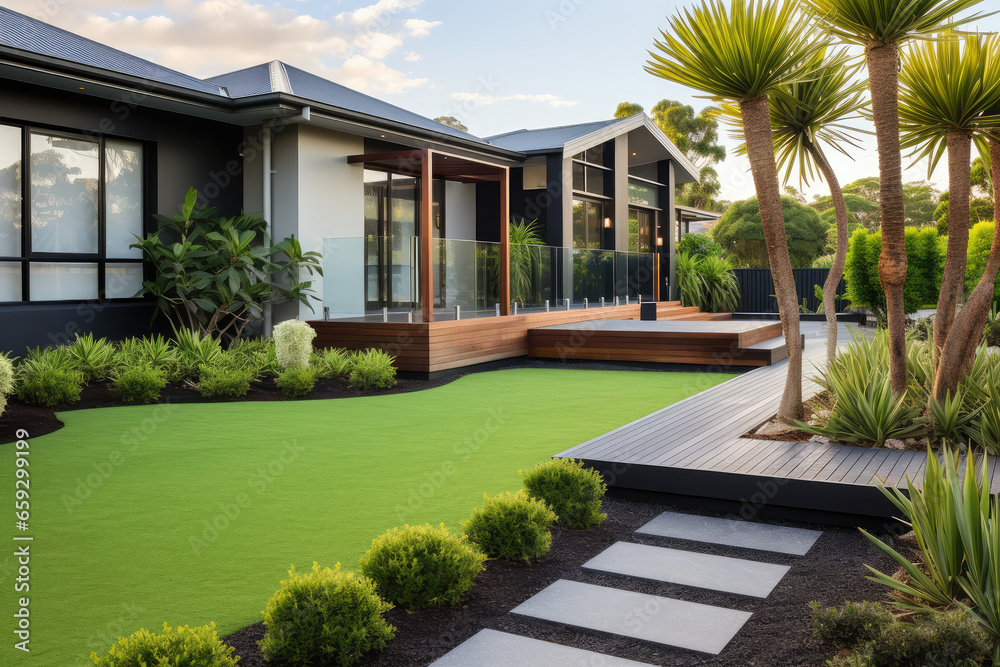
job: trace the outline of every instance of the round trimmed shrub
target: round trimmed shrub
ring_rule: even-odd
[[[233,656],[233,648],[222,643],[217,636],[214,623],[201,627],[191,628],[187,626],[171,628],[165,623],[162,634],[142,629],[125,638],[120,638],[103,657],[94,652],[89,656],[93,665],[101,667],[237,667],[238,658]]]
[[[369,651],[381,650],[394,635],[396,629],[384,620],[383,614],[393,607],[379,597],[371,580],[353,573],[342,571],[339,563],[333,568],[322,568],[315,561],[309,574],[299,575],[292,566],[289,572],[289,579],[281,582],[280,587],[268,602],[264,613],[265,636],[259,644],[267,661],[285,665],[351,665]]]
[[[558,524],[571,529],[585,529],[603,522],[607,517],[601,512],[602,500],[607,488],[601,476],[596,470],[585,468],[582,461],[570,459],[553,459],[541,462],[528,472],[520,472],[525,488],[530,496],[546,503],[558,516]]]
[[[357,352],[351,362],[351,372],[349,377],[351,384],[362,390],[375,390],[392,388],[396,383],[396,369],[393,364],[394,358],[381,350],[373,348],[363,352]]]
[[[289,398],[300,398],[309,394],[314,388],[317,378],[317,373],[315,369],[306,367],[296,367],[295,366],[282,370],[276,378],[276,384],[283,395]]]
[[[18,394],[20,398],[30,405],[38,407],[51,408],[56,408],[78,402],[82,391],[81,376],[75,371],[57,368],[33,368],[23,373],[19,385]]]
[[[253,378],[254,373],[252,368],[244,368],[221,364],[202,365],[199,372],[198,391],[205,398],[237,398],[245,396],[250,391],[250,383]]]
[[[544,502],[530,497],[523,489],[515,493],[504,492],[490,498],[484,494],[484,507],[475,509],[463,525],[467,538],[490,557],[525,562],[538,558],[548,553],[551,543],[550,527],[559,518]]]
[[[404,526],[391,529],[374,540],[370,549],[359,561],[359,570],[374,582],[380,595],[392,603],[410,610],[417,610],[429,607],[455,605],[472,586],[476,575],[482,571],[486,555],[468,541],[465,536],[451,535],[442,522],[438,527],[427,524],[420,526]]]
[[[886,606],[876,602],[847,603],[841,608],[825,608],[818,602],[810,602],[815,636],[823,643],[830,644],[839,650],[851,649],[860,644],[877,639],[894,620]]]
[[[117,375],[114,386],[115,392],[123,403],[140,405],[154,403],[159,399],[161,390],[167,385],[162,372],[147,365],[139,365],[127,368]]]

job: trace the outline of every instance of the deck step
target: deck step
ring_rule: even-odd
[[[514,609],[512,613],[550,621],[716,655],[722,651],[751,616],[750,612],[729,609],[561,579],[552,584]]]
[[[766,598],[790,568],[786,566],[627,542],[617,542],[583,565],[584,568],[712,590],[762,598]]]
[[[514,665],[529,667],[577,667],[581,665],[600,665],[608,667],[648,667],[648,663],[643,663],[567,646],[488,629],[484,629],[433,663],[430,667],[467,667],[471,665],[478,667],[507,667]]]
[[[637,530],[636,533],[775,552],[801,556],[806,554],[822,533],[821,531],[728,519],[669,512],[664,512]]]

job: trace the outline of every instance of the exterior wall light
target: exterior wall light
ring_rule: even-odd
[[[610,217],[606,217],[604,220],[604,228],[608,229],[612,228],[612,222]]]
[[[663,246],[663,237],[657,237],[656,244],[658,246]]]

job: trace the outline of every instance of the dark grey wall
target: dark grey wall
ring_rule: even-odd
[[[239,156],[243,133],[240,127],[140,107],[141,99],[135,97],[120,101],[105,100],[60,91],[48,90],[8,81],[0,81],[0,119],[44,128],[148,141],[147,190],[146,201],[149,213],[173,214],[177,212],[189,187],[198,189],[203,203],[218,207],[222,215],[235,215],[242,209],[243,195],[242,161]],[[14,306],[0,306],[0,352],[12,351],[20,356],[28,346],[50,345],[89,331],[116,339],[149,333],[153,307],[151,303],[110,303],[84,302],[69,304],[32,303]],[[156,229],[151,216],[146,221],[147,232]],[[166,323],[162,317],[157,319],[157,331]]]

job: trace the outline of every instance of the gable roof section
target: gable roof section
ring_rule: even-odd
[[[305,99],[355,112],[360,113],[467,140],[483,142],[482,139],[378,99],[353,90],[344,86],[279,61],[275,61],[238,71],[213,77],[207,80],[226,89],[233,98],[238,98],[277,92],[287,93]]]
[[[548,153],[555,151],[563,151],[571,155],[637,129],[644,128],[661,144],[678,169],[677,184],[697,181],[699,173],[697,169],[684,154],[644,112],[626,118],[532,130],[519,130],[486,138],[490,143],[529,154]]]
[[[141,78],[151,81],[224,97],[224,92],[217,86],[96,42],[0,6],[0,46],[68,61],[107,71]]]

